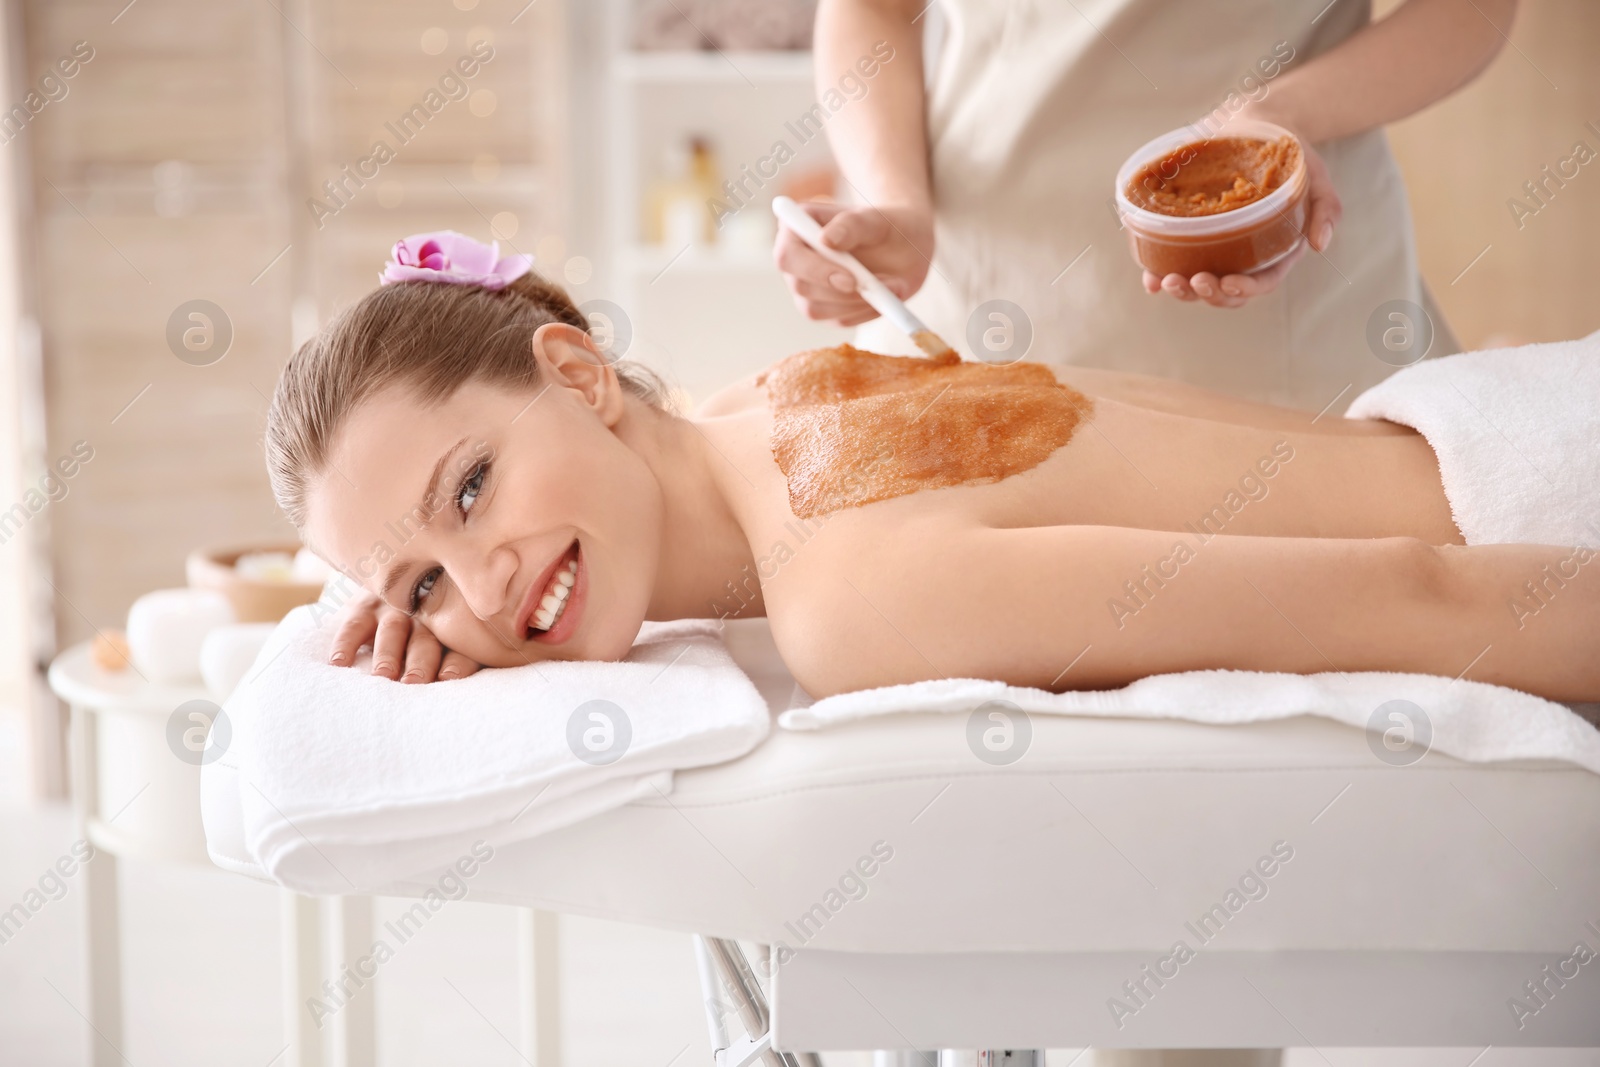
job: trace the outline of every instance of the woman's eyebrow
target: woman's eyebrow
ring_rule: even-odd
[[[380,600],[390,604],[389,595],[394,586],[398,584],[410,568],[408,564],[400,564],[390,569],[384,580],[379,596]]]
[[[450,457],[467,442],[469,436],[463,436],[440,456],[433,469],[426,487],[421,498],[422,502],[421,509],[424,517],[418,521],[417,532],[427,528],[435,511],[428,503],[437,495],[439,480]],[[385,577],[379,595],[380,599],[386,602],[393,588],[402,578],[409,568],[405,563],[391,568]],[[406,516],[414,516],[418,509],[414,508]],[[405,523],[404,516],[400,522]]]
[[[428,502],[436,496],[441,475],[449,458],[465,444],[469,438],[465,434],[441,455],[434,467],[421,498],[424,517],[420,520],[418,530],[427,528],[435,512]],[[415,508],[407,514],[415,514]]]

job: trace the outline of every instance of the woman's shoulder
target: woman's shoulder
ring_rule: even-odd
[[[766,403],[766,389],[756,383],[766,371],[765,368],[737,380],[711,394],[698,404],[693,411],[693,416],[706,418],[738,414]]]
[[[736,414],[775,401],[781,407],[831,402],[903,386],[908,366],[930,361],[893,358],[842,344],[798,351],[742,378],[710,395],[696,407],[692,415],[705,418]]]

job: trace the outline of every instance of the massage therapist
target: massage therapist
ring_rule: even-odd
[[[864,96],[831,117],[826,128],[852,206],[808,203],[833,246],[849,250],[882,277],[935,331],[973,354],[1001,358],[997,346],[1028,344],[1026,359],[1163,375],[1257,399],[1317,410],[1346,402],[1393,370],[1367,346],[1368,320],[1389,300],[1425,307],[1436,329],[1430,356],[1456,348],[1419,276],[1405,188],[1381,128],[1445,97],[1475,77],[1503,46],[1516,0],[1406,0],[1381,21],[1371,22],[1371,0],[938,0],[946,22],[933,84],[924,87],[922,0],[820,0],[815,33],[816,83],[832,86],[881,40],[895,49]],[[1289,128],[1312,148],[1308,247],[1258,275],[1155,277],[1133,263],[1112,204],[1114,175],[1132,151],[1165,131],[1197,122],[1223,136],[1234,117],[1262,119]],[[803,314],[843,325],[864,324],[856,343],[885,352],[914,351],[853,290],[849,277],[781,228],[774,255]]]

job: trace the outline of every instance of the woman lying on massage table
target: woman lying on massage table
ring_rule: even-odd
[[[648,371],[603,357],[564,292],[515,266],[474,285],[442,255],[418,257],[401,242],[383,285],[340,314],[291,358],[275,391],[265,440],[275,496],[313,549],[364,587],[334,637],[332,662],[351,664],[360,645],[374,644],[374,673],[415,682],[465,676],[481,666],[624,657],[644,619],[766,616],[784,663],[812,696],[938,677],[976,677],[1050,689],[1115,687],[1152,673],[1212,668],[1299,672],[1387,670],[1470,676],[1560,700],[1600,700],[1600,568],[1582,568],[1526,627],[1508,604],[1541,569],[1573,556],[1572,547],[1462,544],[1427,440],[1408,428],[1259,405],[1160,380],[1100,371],[883,357],[845,347],[798,354],[711,397],[689,418],[668,412]]]

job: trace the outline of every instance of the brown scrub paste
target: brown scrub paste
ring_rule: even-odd
[[[1269,140],[1227,137],[1189,144],[1144,166],[1132,176],[1124,194],[1138,208],[1170,216],[1190,217],[1220,214],[1262,199],[1281,186],[1295,172],[1301,154],[1297,141],[1290,136]]]
[[[771,447],[778,466],[786,476],[791,510],[802,519],[933,488],[991,483],[1034,468],[1067,442],[1093,411],[1091,399],[1057,381],[1048,367],[1035,363],[1000,365],[962,361],[954,351],[936,358],[886,356],[844,345],[793,354],[762,374],[755,383],[766,387],[773,416]]]

